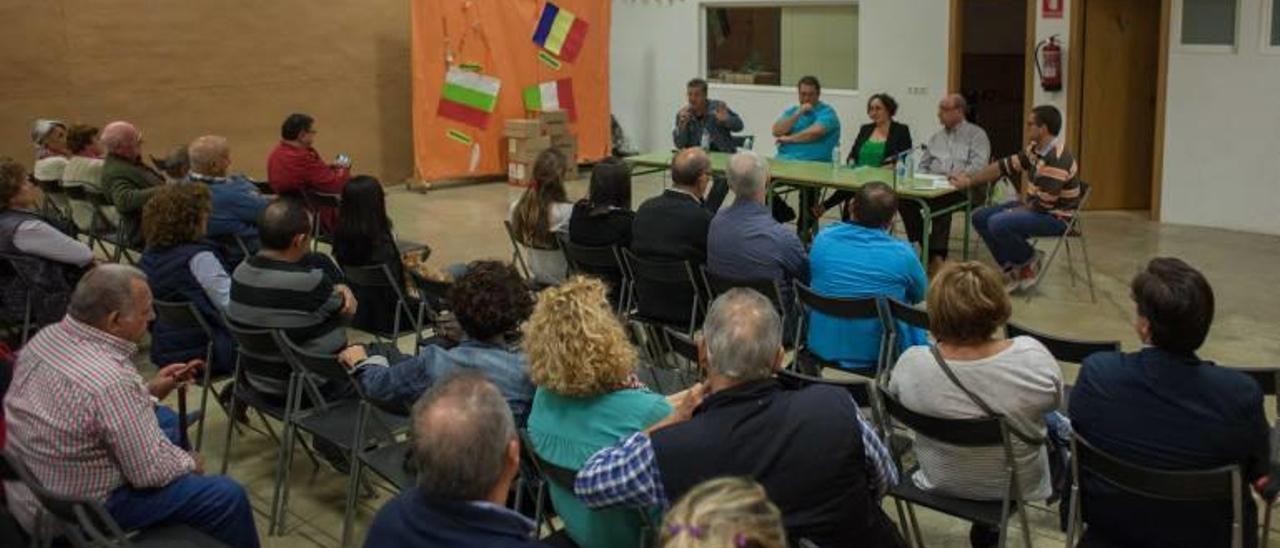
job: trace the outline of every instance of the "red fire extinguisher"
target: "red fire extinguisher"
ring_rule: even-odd
[[[1035,61],[1040,76],[1042,88],[1046,91],[1058,91],[1062,89],[1062,74],[1061,70],[1062,54],[1062,49],[1057,43],[1057,35],[1053,35],[1047,39],[1038,43],[1035,50]]]

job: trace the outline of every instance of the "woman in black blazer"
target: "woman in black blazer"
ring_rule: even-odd
[[[898,109],[898,103],[888,94],[878,93],[868,98],[867,113],[872,122],[861,126],[857,137],[846,160],[846,164],[893,167],[897,155],[912,148],[912,141],[909,126],[893,121]],[[816,220],[827,210],[850,199],[853,195],[853,191],[841,190],[834,193],[813,211]],[[846,215],[842,211],[842,219]]]

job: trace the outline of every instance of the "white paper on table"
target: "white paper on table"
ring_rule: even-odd
[[[928,182],[927,186],[934,189],[944,189],[952,187],[948,175],[926,174],[916,174],[916,178]]]

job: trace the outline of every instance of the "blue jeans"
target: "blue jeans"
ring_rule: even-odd
[[[1027,237],[1040,236],[1060,236],[1066,229],[1066,223],[1052,215],[1029,210],[1016,200],[983,208],[973,213],[972,222],[975,229],[983,239],[1000,268],[1009,269],[1026,264],[1034,257],[1034,249],[1027,241]]]
[[[160,488],[140,489],[124,486],[111,493],[105,504],[107,510],[124,530],[133,530],[169,524],[185,524],[231,546],[237,547],[258,548],[259,541],[251,507],[245,491],[237,482],[224,476],[211,476],[187,474]],[[177,442],[177,415],[167,407],[156,407],[156,413],[162,429],[172,442]]]

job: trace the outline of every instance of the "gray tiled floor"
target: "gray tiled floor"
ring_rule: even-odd
[[[1280,296],[1273,289],[1280,263],[1280,237],[1151,223],[1141,212],[1088,212],[1086,218],[1099,302],[1092,304],[1083,286],[1071,287],[1063,256],[1032,300],[1016,299],[1014,320],[1035,329],[1078,338],[1120,339],[1128,350],[1139,346],[1131,327],[1134,314],[1126,284],[1142,262],[1155,255],[1179,256],[1204,271],[1215,288],[1218,303],[1215,327],[1201,354],[1225,364],[1280,365]],[[388,203],[400,237],[430,244],[435,251],[430,262],[439,266],[479,258],[510,258],[511,248],[500,225],[512,196],[506,185],[496,183],[437,189],[423,195],[398,188],[389,190]],[[301,453],[293,466],[288,529],[285,536],[266,538],[265,515],[271,499],[275,457],[273,442],[263,436],[248,432],[234,441],[229,474],[249,487],[266,547],[338,545],[347,478],[324,465],[316,472]],[[924,510],[918,511],[925,537],[931,546],[967,547],[967,525]],[[226,420],[219,410],[212,409],[204,453],[210,470],[220,467]],[[1061,546],[1063,537],[1056,529],[1056,514],[1034,509],[1030,512],[1036,546]],[[357,518],[356,539],[361,539],[374,510],[388,497],[362,501]],[[662,178],[651,176],[636,180],[634,198],[636,205],[659,190]],[[570,183],[571,198],[585,193],[585,180]],[[885,503],[886,510],[895,517],[892,503]],[[1067,379],[1074,378],[1075,370],[1067,369]],[[952,245],[958,257],[959,241]]]

